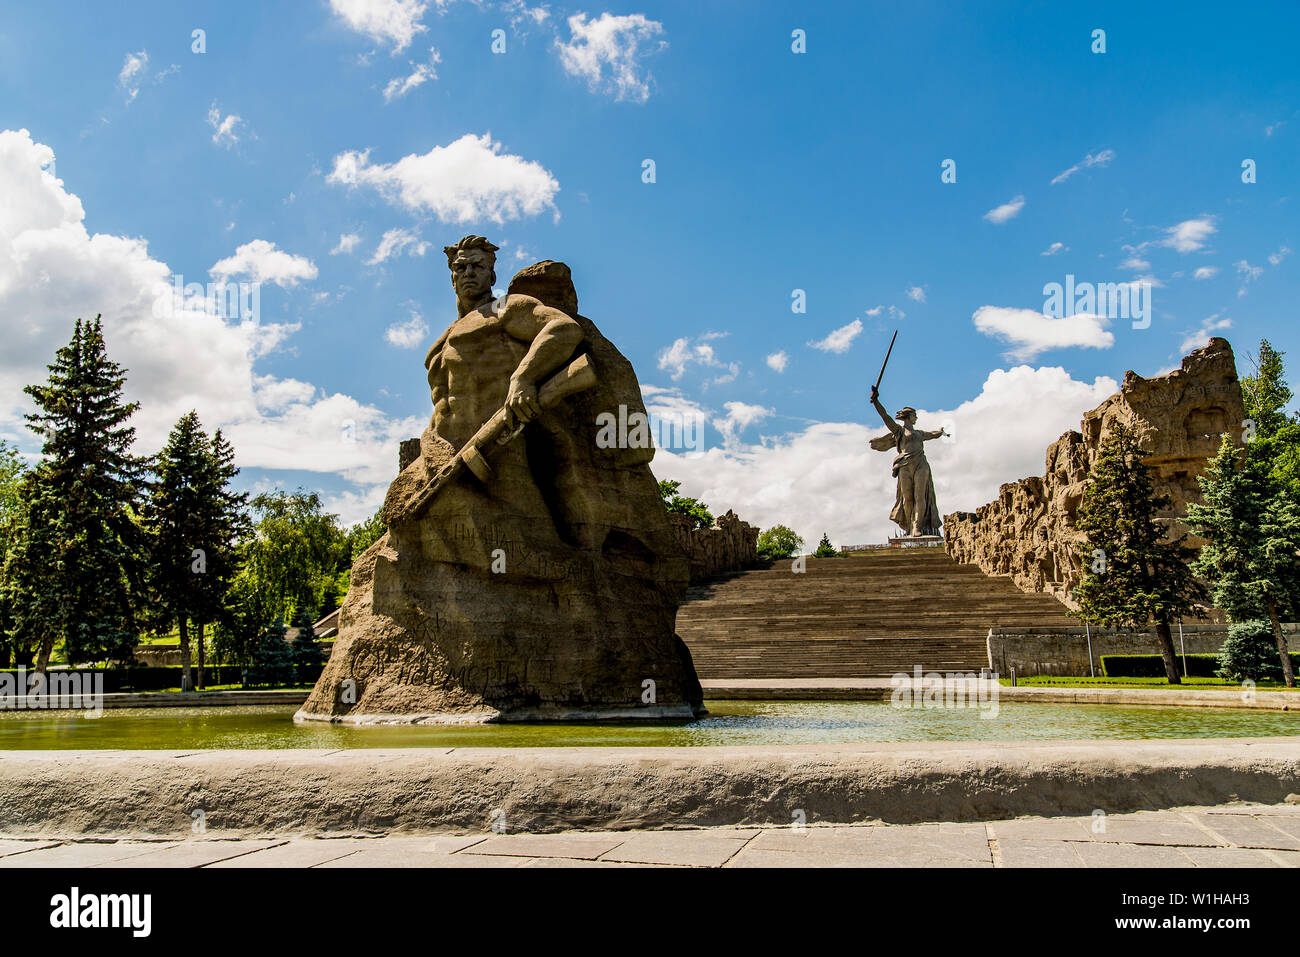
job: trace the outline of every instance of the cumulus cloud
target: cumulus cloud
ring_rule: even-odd
[[[1217,231],[1214,216],[1203,216],[1182,222],[1166,229],[1166,238],[1157,242],[1156,245],[1172,248],[1183,254],[1201,250],[1210,236]]]
[[[713,419],[713,425],[722,435],[724,445],[730,446],[736,442],[739,434],[745,431],[748,427],[761,421],[771,415],[772,410],[763,406],[736,401],[724,402],[725,416]]]
[[[1058,241],[1059,242],[1054,242],[1039,255],[1046,256],[1052,256],[1062,252],[1068,251],[1069,247]]]
[[[736,362],[725,363],[718,359],[710,340],[724,337],[726,333],[711,332],[703,335],[694,340],[690,337],[679,337],[669,346],[660,351],[657,362],[658,369],[669,372],[673,381],[680,380],[690,365],[695,365],[708,369],[720,369],[725,371],[712,381],[716,384],[723,384],[735,380],[741,366]]]
[[[641,61],[645,56],[666,46],[665,41],[653,42],[664,31],[661,22],[647,19],[643,14],[615,15],[606,11],[599,18],[589,21],[585,13],[575,14],[567,19],[571,39],[566,43],[556,38],[555,44],[562,66],[568,74],[586,79],[590,91],[614,94],[616,100],[646,101],[650,94],[651,74],[643,72]]]
[[[416,35],[428,29],[421,21],[429,4],[423,0],[330,0],[331,10],[351,29],[364,35],[375,42],[391,47],[393,53],[401,52],[411,43]]]
[[[317,268],[309,258],[288,253],[278,249],[275,243],[257,239],[238,247],[233,255],[217,262],[209,271],[214,278],[225,280],[244,276],[256,282],[271,282],[283,288],[295,286],[301,281],[315,279],[318,274]]]
[[[310,383],[260,374],[256,363],[295,333],[297,325],[230,321],[202,305],[172,295],[172,268],[152,256],[144,239],[88,232],[81,200],[43,168],[54,160],[53,151],[22,130],[0,132],[0,192],[7,200],[0,212],[0,314],[20,317],[0,353],[0,425],[22,435],[21,414],[31,408],[22,386],[46,380],[46,365],[70,336],[74,319],[102,314],[109,356],[127,368],[126,397],[142,404],[133,420],[141,453],[158,451],[175,421],[190,408],[197,410],[207,430],[222,427],[234,445],[240,467],[317,471],[336,474],[369,490],[389,482],[395,472],[394,443],[423,427],[416,417],[398,421],[348,395],[328,392]],[[273,273],[288,284],[291,275]]]
[[[785,351],[781,350],[768,355],[765,360],[768,367],[779,373],[783,373],[787,366],[789,357]]]
[[[241,116],[234,114],[228,114],[223,117],[219,108],[215,102],[210,107],[207,114],[207,122],[213,130],[212,143],[228,149],[240,141],[240,126],[244,125]]]
[[[407,349],[415,348],[427,340],[430,331],[427,323],[419,313],[413,311],[410,317],[406,322],[392,324],[385,330],[385,339],[391,344],[400,348]]]
[[[422,257],[430,246],[429,242],[420,240],[417,232],[412,229],[395,228],[386,231],[372,256],[365,264],[370,265],[377,265],[405,251],[408,255]]]
[[[372,188],[389,202],[413,212],[431,211],[442,223],[467,223],[487,219],[499,225],[527,216],[535,216],[547,209],[555,210],[554,197],[559,190],[558,180],[540,164],[502,151],[502,145],[486,133],[481,136],[468,134],[445,146],[436,146],[425,154],[410,154],[391,164],[371,163],[368,151],[348,151],[336,156],[327,182],[352,187]]]
[[[994,224],[1002,224],[1017,216],[1025,206],[1025,199],[1023,195],[1018,195],[1006,203],[998,206],[988,211],[983,218]]]
[[[1222,318],[1216,313],[1203,320],[1197,329],[1187,334],[1180,344],[1179,349],[1181,353],[1185,355],[1190,352],[1208,345],[1211,336],[1224,330],[1231,328],[1233,324],[1230,318]]]
[[[849,350],[853,341],[863,330],[863,322],[859,319],[854,319],[852,322],[833,331],[823,339],[810,341],[806,343],[813,348],[823,351],[838,354],[843,354]]]
[[[339,240],[336,246],[330,250],[330,255],[347,254],[351,254],[361,240],[361,235],[354,233],[340,234]]]
[[[1104,149],[1095,154],[1087,154],[1084,159],[1063,171],[1051,180],[1051,184],[1055,185],[1064,182],[1081,169],[1107,166],[1115,158],[1115,152],[1110,149]]]
[[[1202,280],[1210,278],[1217,274],[1219,268],[1211,266],[1197,268],[1193,274],[1193,278],[1197,280]]]
[[[913,300],[919,303],[926,303],[926,294],[923,288],[918,286],[914,286],[906,290],[906,295]]]
[[[700,498],[717,513],[732,508],[746,521],[766,528],[779,523],[793,527],[808,543],[815,543],[825,530],[836,544],[882,543],[894,531],[888,517],[894,502],[896,483],[890,475],[891,453],[874,453],[866,443],[884,430],[880,422],[819,422],[794,432],[749,443],[737,441],[690,456],[660,449],[652,465],[657,478],[681,480],[684,494]],[[954,438],[925,444],[934,474],[940,512],[971,511],[996,497],[1000,484],[1043,472],[1046,448],[1067,430],[1079,428],[1081,416],[1119,388],[1116,380],[1102,376],[1089,383],[1074,379],[1061,367],[1018,367],[990,372],[977,396],[950,410],[919,411],[919,426],[933,430],[945,425]]]
[[[1280,264],[1292,251],[1289,247],[1282,246],[1275,252],[1268,255],[1268,260],[1271,265],[1276,266]]]
[[[436,64],[441,61],[441,57],[436,48],[431,47],[429,60],[424,63],[411,63],[412,72],[404,77],[395,77],[384,87],[383,94],[386,103],[401,98],[414,89],[431,79],[437,79]]]
[[[1083,313],[1061,318],[1053,318],[1035,310],[985,305],[976,310],[972,318],[978,332],[1011,344],[1006,356],[1014,361],[1027,361],[1048,350],[1073,347],[1094,348],[1109,348],[1114,342],[1114,335],[1106,330],[1109,320],[1101,316]]]

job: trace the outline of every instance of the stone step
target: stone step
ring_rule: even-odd
[[[941,549],[894,549],[861,556],[806,560],[804,573],[793,574],[788,560],[691,587],[678,614],[676,629],[691,650],[701,680],[800,677],[876,677],[911,671],[917,665],[928,671],[977,671],[987,665],[985,640],[990,627],[1070,627],[1077,623],[1053,597],[1019,591],[1008,579],[986,576],[976,567],[954,563]]]

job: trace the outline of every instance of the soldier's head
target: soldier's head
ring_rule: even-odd
[[[904,407],[895,413],[895,418],[910,427],[915,425],[917,417],[917,413],[915,409],[911,407]]]
[[[495,253],[499,248],[482,236],[471,235],[461,238],[455,245],[444,247],[453,285],[462,314],[479,305],[490,296],[496,280],[494,268]]]

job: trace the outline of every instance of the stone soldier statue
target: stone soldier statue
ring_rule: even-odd
[[[433,410],[418,447],[389,489],[383,512],[388,531],[355,561],[331,658],[297,719],[356,723],[690,718],[704,713],[701,690],[688,649],[674,631],[676,612],[688,582],[689,564],[675,537],[649,464],[654,447],[603,448],[596,440],[599,415],[610,410],[645,411],[633,367],[579,310],[570,270],[565,264],[546,260],[519,271],[501,298],[494,298],[496,246],[481,236],[468,236],[445,248],[458,316],[427,352],[424,364]],[[578,365],[589,370],[590,385],[556,399],[555,383]]]
[[[892,466],[892,474],[897,480],[896,501],[890,517],[909,536],[939,535],[941,520],[936,502],[931,470],[924,452],[924,443],[948,434],[945,429],[928,431],[915,428],[917,411],[910,406],[900,409],[891,419],[879,398],[878,386],[872,388],[870,399],[890,433],[871,439],[870,446],[877,451],[897,450]]]

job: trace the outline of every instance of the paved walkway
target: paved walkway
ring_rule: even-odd
[[[461,836],[291,837],[250,840],[126,841],[43,840],[0,838],[0,867],[640,867],[1038,867],[1300,867],[1300,805],[1226,805],[1221,807],[1078,817],[1026,818],[988,823],[782,827],[540,834],[484,834]]]

